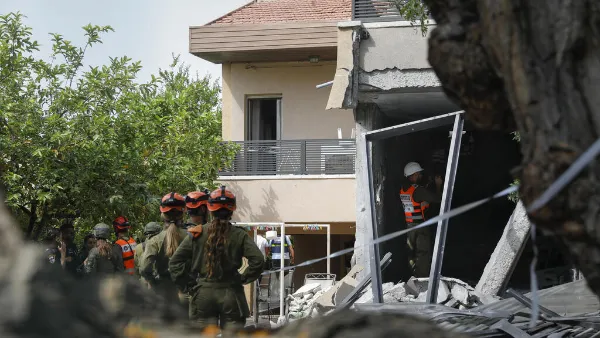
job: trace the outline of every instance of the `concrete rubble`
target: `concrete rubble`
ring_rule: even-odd
[[[293,294],[288,296],[286,300],[289,311],[287,317],[287,321],[290,322],[303,318],[310,317],[308,316],[314,317],[322,314],[317,311],[313,311],[315,300],[320,297],[332,287],[330,287],[323,289],[319,283],[312,283],[303,286]]]
[[[489,304],[499,300],[501,298],[480,293],[466,283],[460,280],[452,278],[442,277],[439,286],[437,302],[439,304],[458,309],[467,309],[482,305]],[[384,283],[382,286],[384,301],[385,303],[406,302],[425,303],[426,299],[428,284],[428,278],[416,278],[412,277],[406,283],[402,282],[396,284],[392,283]],[[360,304],[372,303],[372,292],[370,286],[355,303]]]

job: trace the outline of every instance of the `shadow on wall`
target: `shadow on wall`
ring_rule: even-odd
[[[234,220],[241,222],[280,222],[281,218],[275,206],[279,198],[273,189],[269,186],[262,189],[262,197],[260,198],[260,202],[250,200],[253,196],[244,195],[244,189],[236,182],[228,182],[227,186],[233,191],[236,196],[237,204],[236,212],[234,214]],[[259,207],[253,207],[257,205]]]

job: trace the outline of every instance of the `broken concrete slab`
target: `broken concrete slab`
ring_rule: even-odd
[[[315,296],[315,306],[321,307],[321,311],[325,309],[329,310],[335,308],[336,304],[337,304],[336,300],[338,297],[338,293],[341,298],[342,295],[346,296],[358,285],[357,276],[363,271],[364,267],[361,265],[355,265],[350,271],[347,275],[334,285],[325,292],[318,296],[319,297]],[[347,286],[351,286],[351,290],[347,291]],[[339,291],[342,287],[344,289],[341,293]],[[343,297],[340,301],[344,299]]]
[[[528,238],[531,225],[522,202],[519,202],[509,220],[500,239],[485,268],[481,278],[475,288],[479,292],[490,295],[497,295],[510,277],[516,263],[525,245]]]
[[[368,303],[372,303],[373,301],[373,296],[372,289],[368,288],[366,291],[355,303],[359,303],[363,304]],[[382,290],[384,294],[388,291],[394,287],[394,283],[385,283],[383,284],[382,285]]]
[[[338,286],[337,290],[334,295],[333,300],[334,305],[338,304],[344,300],[358,285],[358,281],[354,279],[347,279],[349,280],[344,280],[339,282],[337,286]]]
[[[311,293],[315,293],[321,290],[321,284],[317,283],[310,283],[312,284],[307,284],[298,289],[297,291],[293,293],[294,298],[299,298],[304,297],[304,295]]]

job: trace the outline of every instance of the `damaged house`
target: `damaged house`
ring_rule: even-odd
[[[432,118],[461,110],[446,97],[434,72],[427,60],[428,45],[427,39],[420,27],[404,20],[389,2],[378,2],[374,7],[371,0],[353,0],[353,20],[338,23],[338,47],[336,73],[331,85],[327,109],[353,109],[357,133],[356,199],[356,240],[358,245],[366,243],[372,238],[370,205],[365,147],[360,135],[366,132]],[[403,168],[409,162],[416,161],[424,167],[427,176],[445,176],[454,120],[449,118],[446,124],[424,122],[413,132],[410,127],[401,135],[373,141],[371,166],[376,215],[376,238],[407,228],[398,195],[403,178]],[[521,158],[518,142],[513,134],[475,130],[467,120],[462,129],[462,142],[456,152],[457,165],[449,209],[493,195],[514,183],[511,171],[519,165]],[[500,198],[449,220],[441,275],[460,279],[473,286],[477,285],[516,207],[516,203],[506,198]],[[572,280],[570,265],[552,240],[541,237],[539,241],[538,276],[541,288],[557,285]],[[379,248],[380,256],[387,252],[392,253],[394,258],[382,276],[384,282],[407,281],[411,276],[407,255],[406,237],[400,237],[381,244]],[[523,290],[529,289],[529,265],[533,252],[530,244],[514,247],[516,243],[508,243],[515,253],[515,261],[493,263],[509,265],[510,283],[504,280],[498,291],[511,287]],[[355,262],[369,269],[372,258],[368,249],[358,248],[355,253]],[[517,224],[526,218],[522,213],[511,218]],[[426,24],[429,33],[436,23],[432,21]],[[522,235],[518,243],[530,243]],[[435,236],[435,225],[431,230]]]

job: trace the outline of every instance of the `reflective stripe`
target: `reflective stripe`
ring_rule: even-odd
[[[128,240],[118,239],[115,243],[121,247],[124,267],[126,273],[132,275],[135,273],[135,264],[134,260],[135,248],[137,244],[133,238],[129,238]]]
[[[424,211],[429,207],[429,203],[425,201],[421,202],[415,202],[414,197],[414,192],[419,185],[413,184],[406,191],[401,188],[400,191],[400,198],[404,208],[405,219],[407,223],[413,223],[416,221],[422,221],[425,219],[424,215]]]

